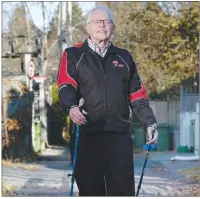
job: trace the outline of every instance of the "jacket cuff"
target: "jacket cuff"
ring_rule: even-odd
[[[158,129],[157,128],[157,123],[153,123],[153,124],[148,126],[148,129],[150,127],[154,130]]]

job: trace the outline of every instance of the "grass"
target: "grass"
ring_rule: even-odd
[[[12,185],[10,185],[7,181],[3,180],[2,183],[2,196],[5,197],[11,197],[16,195],[14,193],[16,188]]]
[[[192,187],[185,190],[184,191],[184,196],[200,196],[200,184],[199,186],[200,182],[200,167],[193,167],[195,168],[185,169],[180,170],[180,174],[181,173],[187,176],[192,177],[193,180],[195,180],[196,184],[195,183]]]
[[[29,170],[34,171],[32,170],[36,170],[39,168],[35,165],[25,164],[26,161],[19,158],[20,159],[7,158],[6,159],[2,159],[2,165],[5,166],[12,168],[20,168],[25,170]],[[11,197],[15,196],[15,193],[16,187],[11,184],[11,183],[4,180],[2,180],[2,196],[5,197]],[[27,160],[28,162],[28,159]]]
[[[195,181],[200,182],[200,167],[193,167],[195,168],[186,169],[182,169],[180,172],[185,175],[188,176],[192,177]]]
[[[2,165],[5,166],[12,168],[21,168],[25,170],[37,170],[38,168],[37,166],[33,165],[29,165],[25,164],[19,159],[13,159],[9,158],[11,159],[2,160]],[[5,197],[11,197],[15,196],[15,193],[16,187],[7,182],[8,181],[3,180],[2,183],[2,196]]]
[[[8,160],[2,160],[2,165],[5,166],[13,168],[21,168],[27,170],[37,170],[37,166],[33,165],[31,165],[25,164],[19,161],[10,159],[6,159]]]

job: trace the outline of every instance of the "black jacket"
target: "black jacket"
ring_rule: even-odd
[[[65,49],[63,53],[59,68],[58,77],[59,97],[62,108],[67,112],[72,105],[77,105],[81,96],[84,100],[84,110],[88,112],[87,118],[87,124],[81,126],[81,131],[107,131],[128,132],[130,127],[129,114],[129,105],[144,127],[146,128],[156,122],[154,115],[149,105],[147,94],[146,90],[142,84],[137,72],[136,66],[130,54],[127,50],[118,48],[111,44],[104,58],[100,56],[89,47],[86,39],[84,44]]]

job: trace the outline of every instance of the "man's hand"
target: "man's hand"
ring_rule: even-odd
[[[83,110],[83,113],[81,113],[79,107],[72,107],[71,109],[70,107],[69,115],[72,121],[76,124],[81,125],[85,125],[87,121],[84,115],[83,114],[87,115],[86,114],[88,113]]]
[[[151,144],[156,143],[158,139],[158,134],[159,136],[157,129],[156,130],[157,126],[158,125],[154,124],[150,126],[147,128],[148,137],[148,141],[147,144]]]

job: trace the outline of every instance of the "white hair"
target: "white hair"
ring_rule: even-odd
[[[94,11],[98,10],[102,10],[102,11],[106,12],[109,17],[109,18],[114,24],[114,18],[112,13],[110,9],[107,7],[100,5],[98,6],[97,6],[90,10],[87,15],[87,23],[91,22],[91,15]]]

